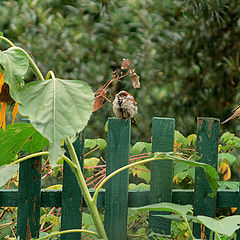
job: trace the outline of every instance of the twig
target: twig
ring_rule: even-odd
[[[96,150],[100,148],[100,146],[98,146],[96,147],[85,154],[84,157],[85,157]]]

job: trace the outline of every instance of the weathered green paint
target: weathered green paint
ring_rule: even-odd
[[[79,185],[75,176],[68,164],[64,162],[63,175],[63,179],[62,202],[62,209],[61,226],[61,230],[76,229],[80,229],[82,224],[82,216],[81,212],[82,206],[82,197]],[[83,169],[84,151],[84,133],[81,133],[79,137],[73,144],[74,147],[81,166]],[[61,235],[61,240],[79,240],[81,237],[81,233],[70,233]],[[66,151],[66,156],[70,158],[68,151]]]
[[[41,157],[36,157],[20,163],[19,170],[19,178],[18,195],[18,199],[17,203],[18,207],[17,216],[17,236],[20,236],[20,240],[30,240],[31,238],[38,237],[39,234],[40,206],[41,178]]]
[[[219,126],[220,120],[213,118],[197,118],[197,153],[200,157],[200,161],[209,164],[214,167],[217,168],[218,146],[218,140]],[[212,198],[208,196],[211,191],[204,172],[202,168],[195,168],[195,181],[194,204],[194,215],[203,215],[213,217],[215,217],[216,213],[216,197]],[[198,224],[194,224],[194,236],[200,239],[201,235],[201,226]],[[210,238],[210,232],[206,227],[205,229],[206,240]]]
[[[129,172],[127,169],[111,178],[106,184],[105,205],[104,227],[108,236],[109,240],[123,240],[127,239],[127,233],[126,235],[127,225],[127,218],[128,196]],[[130,133],[130,120],[122,120],[120,121],[114,118],[110,118],[108,121],[107,149],[107,153],[106,174],[108,175],[119,168],[128,164],[129,163]]]
[[[162,202],[172,202],[172,178],[173,176],[172,161],[166,160],[157,161],[151,162],[151,170],[150,193],[150,197],[149,201],[151,205],[152,204]],[[174,148],[174,140],[175,120],[168,118],[158,118],[153,118],[152,133],[152,152],[173,152]],[[170,234],[170,220],[154,216],[157,214],[168,214],[165,212],[155,212],[150,212],[149,221],[150,228],[157,233],[161,233]]]
[[[217,208],[227,208],[240,206],[239,205],[238,199],[240,195],[240,191],[226,190],[219,190],[217,193]],[[41,207],[61,207],[62,195],[62,190],[47,190],[41,189]],[[128,197],[128,207],[138,207],[150,204],[149,203],[150,191],[146,190],[129,190]],[[189,204],[193,204],[194,189],[172,189],[172,202],[178,204],[184,205]],[[9,207],[17,207],[18,193],[17,189],[0,189],[0,207],[8,206]],[[98,197],[97,206],[102,208],[105,204],[105,191],[100,191]],[[93,196],[95,190],[90,190],[91,195]],[[83,207],[87,207],[84,201],[83,202]]]

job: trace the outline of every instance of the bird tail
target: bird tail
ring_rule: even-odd
[[[137,125],[137,122],[134,116],[132,119],[131,117],[131,123],[135,125]]]

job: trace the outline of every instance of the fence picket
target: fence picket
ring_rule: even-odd
[[[197,118],[197,153],[200,157],[200,161],[211,165],[216,168],[217,167],[218,151],[218,140],[219,126],[220,120],[213,118]],[[204,215],[206,216],[215,217],[216,213],[216,197],[212,198],[208,196],[211,191],[203,169],[199,168],[195,168],[195,178],[194,201],[194,215]],[[209,239],[210,235],[210,231],[206,228],[202,227],[198,224],[194,224],[194,235],[198,238],[206,236],[206,239]]]
[[[122,240],[127,239],[127,219],[128,197],[129,170],[125,170],[111,178],[106,184],[105,199],[105,211],[104,224],[106,232],[108,236],[109,240]],[[108,121],[107,148],[107,159],[106,174],[108,175],[112,172],[123,166],[127,165],[129,162],[130,135],[130,120],[122,120],[120,121],[114,118],[110,118]]]
[[[81,229],[82,221],[82,212],[81,214],[82,206],[82,195],[76,178],[74,174],[68,164],[64,162],[63,175],[63,179],[62,202],[62,207],[61,226],[61,230],[74,229]],[[73,144],[74,147],[81,166],[83,169],[84,153],[84,132],[82,132],[79,137]],[[81,237],[81,233],[70,233],[61,235],[61,240],[69,240],[67,239],[75,240],[79,240]],[[66,156],[70,158],[68,151],[66,151]]]
[[[20,239],[30,240],[31,238],[38,237],[39,233],[40,211],[40,203],[41,181],[41,157],[36,157],[20,163],[19,170],[19,177],[18,196],[18,200],[17,223],[18,221],[17,230],[17,236],[20,236]]]
[[[150,197],[149,202],[152,204],[160,202],[172,202],[172,161],[166,160],[160,160],[158,161],[151,162],[151,170],[150,193]],[[173,152],[174,148],[174,137],[175,123],[175,119],[167,118],[163,118],[153,117],[152,134],[152,152]],[[159,217],[153,215],[160,214],[168,214],[165,212],[150,212],[149,221],[150,228],[157,233],[164,234],[162,233],[169,234],[170,232],[170,220]]]

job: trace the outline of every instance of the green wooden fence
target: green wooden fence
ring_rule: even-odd
[[[99,194],[97,205],[105,208],[104,225],[108,236],[110,240],[120,240],[127,239],[126,229],[127,221],[127,207],[136,207],[159,202],[171,202],[179,204],[192,204],[196,215],[204,215],[214,217],[216,213],[216,208],[231,207],[238,207],[238,214],[240,214],[240,191],[234,191],[230,190],[218,191],[217,195],[214,199],[207,196],[210,191],[204,172],[199,168],[196,169],[195,189],[181,190],[176,190],[172,189],[172,162],[167,160],[165,161],[155,161],[151,163],[151,174],[150,191],[128,191],[128,179],[129,175],[127,170],[123,171],[112,178],[106,185],[106,191],[102,190]],[[30,239],[38,236],[39,232],[40,207],[62,207],[61,230],[81,228],[81,211],[82,207],[86,206],[82,198],[81,193],[74,175],[68,165],[64,163],[63,178],[63,190],[41,190],[41,158],[34,158],[20,163],[19,176],[19,185],[18,190],[0,190],[0,207],[18,207],[17,218],[17,234],[23,239]],[[129,163],[129,153],[131,128],[130,121],[119,121],[114,118],[110,118],[108,126],[107,147],[107,163],[106,170],[107,174]],[[200,161],[210,164],[215,167],[217,166],[218,143],[219,120],[214,118],[198,118],[197,123],[197,150],[201,157]],[[158,118],[153,118],[152,133],[152,146],[153,152],[168,152],[173,151],[174,141],[175,120],[167,118]],[[170,230],[170,221],[156,216],[157,212],[150,212],[149,221],[150,228],[156,232],[169,234]],[[81,163],[83,165],[84,134],[82,134],[74,144]],[[68,240],[80,239],[81,233],[70,233],[61,235],[61,239]],[[194,226],[194,233],[196,237],[200,238],[200,225]],[[209,239],[209,232],[206,228],[206,239]],[[238,233],[238,240],[240,240],[240,234]]]

